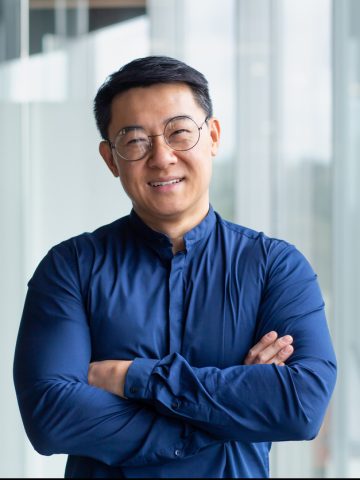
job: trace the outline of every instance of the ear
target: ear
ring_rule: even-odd
[[[99,151],[106,164],[112,173],[115,177],[119,177],[119,173],[117,164],[114,160],[114,158],[111,147],[107,141],[104,140],[100,142],[99,147]]]
[[[220,139],[220,134],[221,132],[219,120],[213,117],[209,119],[209,128],[211,140],[212,140],[211,151],[212,156],[216,156],[218,150]]]

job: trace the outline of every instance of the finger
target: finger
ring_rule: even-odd
[[[260,341],[251,348],[248,353],[245,359],[244,364],[248,365],[249,364],[256,363],[254,361],[260,353],[262,351],[268,346],[270,345],[276,340],[277,336],[277,332],[275,331],[270,331],[270,332],[263,336]]]
[[[268,346],[264,348],[256,355],[251,358],[250,364],[266,364],[273,363],[272,359],[284,348],[289,345],[293,342],[293,338],[289,335],[285,335],[284,337],[279,338],[275,341],[274,341]]]
[[[289,335],[279,338],[268,347],[258,354],[257,363],[266,364],[279,363],[279,360],[284,362],[293,351],[293,347],[291,345],[293,338]],[[288,349],[289,345],[292,349]]]
[[[294,347],[291,345],[287,345],[287,346],[280,350],[271,360],[266,363],[271,364],[275,364],[279,366],[284,366],[289,357],[291,356],[294,351]]]

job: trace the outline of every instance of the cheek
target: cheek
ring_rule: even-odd
[[[123,172],[120,172],[120,176],[119,174],[121,184],[124,190],[128,193],[131,191],[131,182],[128,175]]]
[[[139,185],[141,185],[141,176],[140,172],[135,171],[135,169],[131,169],[132,166],[130,164],[130,168],[122,169],[120,171],[120,180],[123,187],[126,192],[133,192],[139,189]]]
[[[202,160],[199,164],[199,160],[196,169],[196,171],[197,185],[201,185],[204,187],[208,187],[211,180],[212,172],[212,162],[211,158],[206,159],[208,160]]]

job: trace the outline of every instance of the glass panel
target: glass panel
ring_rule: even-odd
[[[89,32],[120,23],[145,14],[145,0],[129,0],[125,2],[120,0],[107,1],[91,0],[29,0],[30,46],[30,54],[34,54],[52,50],[60,47],[70,39],[83,35]]]
[[[228,0],[219,6],[218,0],[165,0],[154,4],[151,28],[163,33],[163,43],[156,37],[151,47],[155,53],[175,55],[204,72],[210,83],[215,112],[223,126],[222,144],[214,165],[212,200],[215,207],[224,217],[293,242],[309,259],[318,273],[339,360],[339,375],[335,396],[319,436],[315,441],[273,444],[272,477],[314,477],[331,476],[360,477],[359,397],[360,393],[360,349],[356,341],[359,331],[357,299],[359,295],[360,177],[360,0],[334,0],[331,16],[331,0]],[[149,53],[149,25],[145,17],[133,18],[145,12],[145,1],[89,0],[30,0],[30,53],[43,53],[28,60],[5,62],[20,57],[20,0],[0,0],[0,117],[1,189],[0,215],[4,231],[0,279],[2,287],[1,317],[5,323],[1,347],[4,357],[1,376],[9,385],[12,357],[9,346],[14,344],[23,298],[24,285],[46,249],[66,237],[95,227],[128,212],[130,203],[115,180],[109,188],[108,174],[97,152],[98,135],[91,112],[92,100],[97,88],[107,75],[129,60]],[[42,458],[25,441],[13,391],[4,389],[3,400],[7,414],[0,422],[7,438],[0,467],[2,476],[63,476],[64,457]],[[336,61],[331,71],[332,53]],[[127,46],[119,54],[119,45]]]
[[[211,188],[211,198],[215,209],[226,218],[230,219],[234,218],[234,195],[233,164],[235,156],[235,93],[235,24],[234,20],[235,12],[235,2],[231,0],[222,3],[221,16],[219,16],[219,4],[217,0],[199,0],[195,2],[187,0],[181,4],[186,19],[183,25],[183,60],[205,74],[209,82],[210,92],[212,96],[215,117],[219,118],[222,128],[222,134],[219,152],[213,164],[213,178]],[[206,21],[204,21],[204,11],[206,11]]]
[[[2,229],[0,284],[0,315],[4,330],[0,340],[0,346],[3,353],[0,378],[7,382],[2,395],[3,408],[0,413],[3,458],[0,465],[0,477],[60,477],[64,476],[65,455],[41,456],[35,452],[25,436],[12,384],[13,351],[25,295],[26,285],[37,264],[51,246],[71,236],[94,229],[130,212],[130,203],[118,180],[112,177],[98,151],[99,137],[92,111],[94,95],[106,76],[134,57],[147,56],[149,49],[147,17],[143,16],[89,34],[73,41],[57,51],[0,64],[0,152],[1,156],[0,177],[0,216]],[[119,45],[128,44],[126,52],[119,52]]]
[[[14,59],[20,57],[21,44],[20,37],[20,0],[0,0],[0,63],[5,61]]]
[[[17,477],[22,478],[24,474],[24,466],[23,429],[14,389],[12,375],[13,352],[17,334],[17,328],[22,309],[20,299],[24,298],[25,286],[23,278],[24,259],[21,253],[23,248],[22,207],[22,194],[21,135],[21,107],[7,102],[0,102],[0,157],[1,161],[0,184],[0,205],[1,235],[0,262],[1,266],[0,279],[0,313],[2,333],[0,337],[0,349],[2,356],[0,367],[1,388],[2,392],[0,419],[1,427],[1,450],[0,477]]]
[[[278,99],[280,118],[278,143],[279,147],[277,194],[277,235],[296,245],[309,260],[318,276],[325,301],[328,320],[332,322],[332,146],[331,128],[332,110],[331,85],[331,4],[329,0],[304,0],[300,3],[296,0],[282,0],[279,4],[281,19],[281,40],[279,70]],[[331,412],[330,408],[317,438],[312,442],[281,444],[276,445],[278,459],[290,459],[277,462],[277,476],[308,476],[324,477],[328,470],[330,437],[331,433],[329,419]]]
[[[357,340],[360,332],[358,300],[360,292],[359,274],[360,268],[359,240],[360,230],[360,195],[359,191],[360,177],[360,31],[359,23],[360,13],[360,2],[352,0],[345,0],[341,2],[334,1],[334,31],[335,35],[334,70],[334,142],[335,156],[334,169],[335,173],[334,220],[334,239],[335,243],[334,256],[335,273],[334,278],[334,307],[336,335],[336,343],[339,359],[339,370],[335,401],[336,430],[333,441],[334,463],[334,475],[354,478],[360,476],[360,435],[359,431],[360,419],[359,407],[360,389],[360,350]]]
[[[272,24],[272,19],[276,17],[276,4],[263,0],[241,0],[236,3],[236,54],[236,88],[233,100],[236,106],[235,134],[236,146],[234,153],[235,159],[235,206],[236,220],[241,224],[259,231],[264,231],[269,235],[274,233],[273,219],[274,211],[273,205],[274,201],[273,194],[276,190],[276,180],[274,164],[277,160],[276,154],[277,88],[276,79],[278,55],[275,28]]]

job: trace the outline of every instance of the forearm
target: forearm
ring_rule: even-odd
[[[98,387],[123,398],[127,398],[124,393],[125,382],[129,367],[134,362],[131,360],[115,360],[111,359],[92,362],[89,366],[88,377],[89,384]],[[279,338],[276,331],[271,331],[262,337],[249,351],[244,361],[244,365],[265,364],[275,364],[280,366],[284,366],[286,361],[293,354],[293,346],[291,345],[293,338],[289,335]],[[157,362],[150,361],[150,365],[155,365]],[[145,369],[148,363],[145,361]]]
[[[286,366],[268,365],[237,365],[222,369],[212,367],[194,368],[180,354],[172,354],[159,361],[144,359],[136,359],[128,370],[125,386],[125,396],[153,405],[160,413],[189,422],[224,440],[237,440],[251,442],[309,439],[315,436],[322,422],[336,380],[336,360],[334,355],[323,309],[321,305],[301,317],[281,318],[280,314],[272,321],[266,318],[261,322],[265,325],[259,329],[259,335],[264,335],[267,328],[291,332],[294,338],[294,352]]]
[[[124,391],[125,380],[129,369],[133,362],[124,360],[105,360],[90,363],[88,378],[91,385],[96,386],[121,397],[126,398]],[[291,356],[293,349],[291,344],[293,340],[290,335],[278,338],[277,332],[273,331],[263,336],[260,341],[251,348],[244,361],[244,365],[267,364],[273,364],[283,366],[285,361]],[[135,377],[130,383],[140,384],[147,384],[147,378],[151,373],[153,366],[158,364],[158,361],[142,361],[138,360],[134,370],[145,373],[144,378]],[[169,407],[172,409],[179,409],[180,403],[176,398]],[[130,393],[136,393],[137,386],[132,385]],[[140,361],[140,369],[138,365]],[[228,439],[227,435],[224,439]],[[134,372],[131,376],[134,377]]]
[[[78,382],[52,380],[33,384],[28,388],[17,388],[19,405],[27,434],[35,449],[43,455],[62,453],[81,456],[88,456],[112,466],[131,466],[154,465],[176,459],[175,451],[180,450],[185,458],[194,454],[201,449],[219,441],[179,419],[173,419],[159,414],[152,408],[122,399],[103,390]],[[21,382],[19,373],[15,373],[16,383]]]
[[[223,440],[237,440],[251,442],[295,440],[311,439],[315,436],[321,424],[335,380],[335,366],[325,362],[315,362],[315,369],[295,362],[292,366],[281,367],[274,365],[235,366],[222,370],[215,368],[193,368],[177,353],[155,363],[145,360],[136,360],[129,370],[125,390],[125,395],[152,405],[161,413],[176,418],[181,418]]]
[[[27,434],[35,449],[45,455],[57,453],[91,457],[110,465],[132,465],[155,464],[173,460],[175,450],[182,448],[185,456],[194,454],[198,449],[219,441],[180,420],[168,418],[157,413],[154,409],[136,402],[125,400],[88,384],[88,371],[91,358],[91,340],[88,320],[75,276],[76,269],[68,266],[63,275],[59,274],[59,263],[64,260],[56,254],[48,254],[30,282],[17,341],[14,364],[14,381],[21,414]]]

